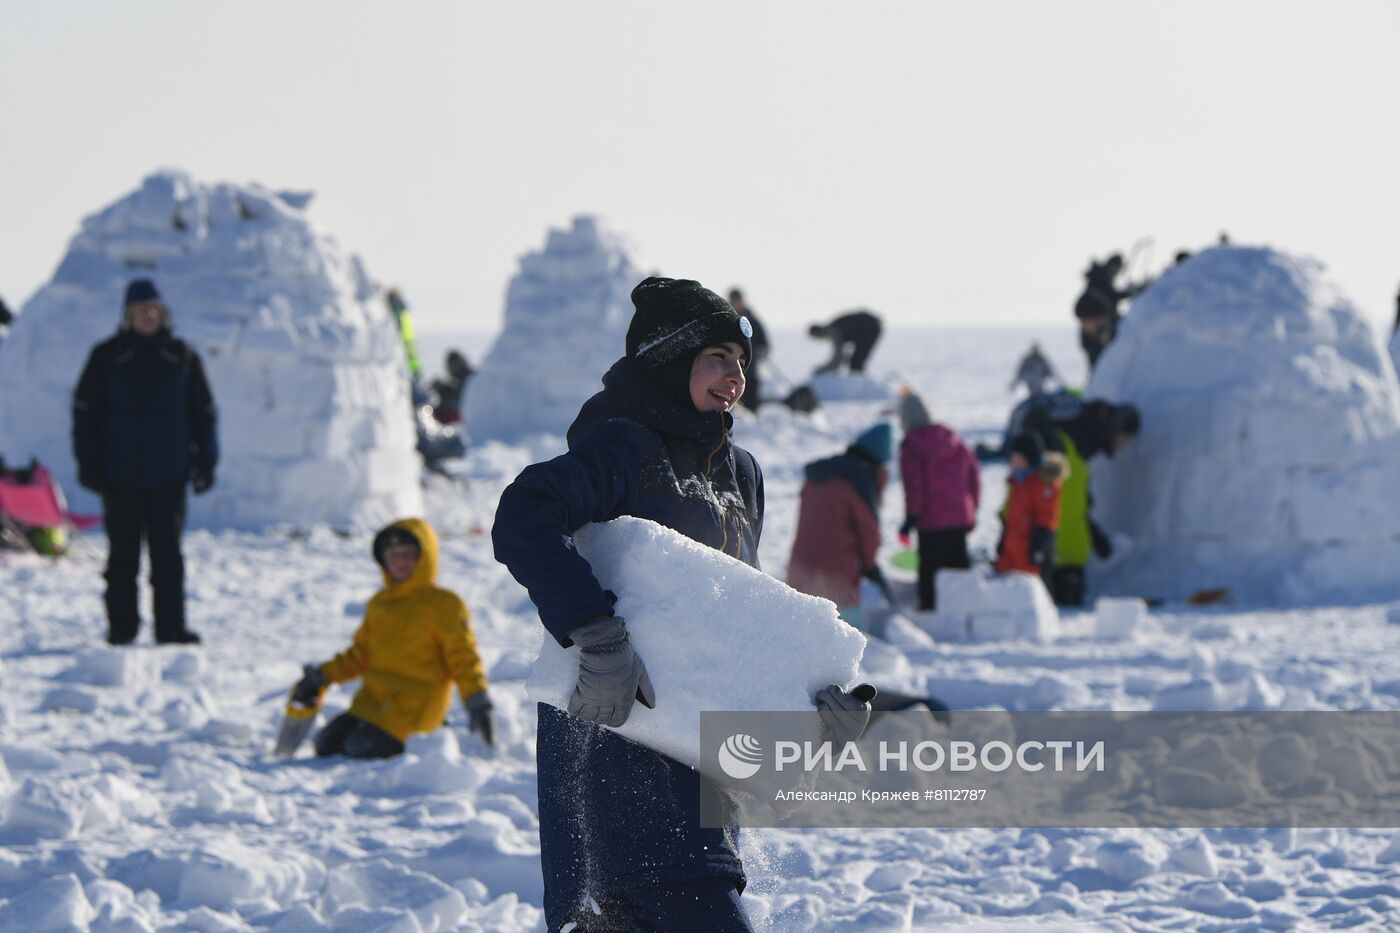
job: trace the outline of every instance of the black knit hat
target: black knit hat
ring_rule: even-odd
[[[384,552],[393,547],[406,545],[417,549],[421,555],[421,544],[413,534],[402,527],[391,526],[379,532],[373,541],[372,550],[375,561],[382,567],[385,566]]]
[[[161,297],[154,283],[150,279],[143,278],[133,280],[127,285],[124,301],[124,307],[135,303],[149,301],[160,301]]]
[[[753,356],[751,323],[734,310],[725,299],[692,280],[648,277],[632,290],[631,299],[636,309],[626,336],[626,355],[653,383],[686,405],[690,405],[689,378],[694,359],[704,348],[728,342],[740,344],[746,368]]]
[[[1029,466],[1034,468],[1039,466],[1043,457],[1044,447],[1040,437],[1033,433],[1023,433],[1018,435],[1012,440],[1009,453],[1019,453],[1026,458]]]
[[[170,330],[172,326],[170,313],[155,285],[150,279],[141,278],[129,281],[125,292],[119,327],[119,331],[129,330],[131,326],[128,310],[132,304],[153,301],[159,303],[161,322],[161,329]]]

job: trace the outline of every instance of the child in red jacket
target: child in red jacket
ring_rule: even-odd
[[[1054,570],[1056,536],[1060,517],[1061,489],[1069,471],[1068,464],[1062,454],[1044,451],[1039,437],[1034,434],[1022,434],[1013,439],[1009,456],[1010,473],[1006,504],[1003,509],[1004,528],[996,565],[998,572],[1020,571],[1040,575],[1048,587]]]

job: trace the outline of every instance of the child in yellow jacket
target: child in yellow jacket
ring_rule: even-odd
[[[304,676],[295,689],[294,700],[312,706],[326,684],[363,678],[349,711],[333,719],[314,739],[317,756],[343,754],[352,758],[381,758],[401,754],[409,734],[432,731],[443,724],[455,682],[469,714],[469,727],[489,745],[493,743],[492,705],[466,606],[456,594],[435,584],[439,552],[436,534],[425,521],[407,518],[384,528],[374,538],[373,555],[383,570],[385,585],[371,600],[351,646],[326,663],[306,666]]]

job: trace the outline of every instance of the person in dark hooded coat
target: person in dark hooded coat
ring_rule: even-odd
[[[1142,289],[1133,286],[1120,290],[1115,282],[1125,266],[1122,255],[1115,253],[1102,263],[1092,263],[1085,273],[1085,287],[1076,301],[1074,310],[1080,326],[1081,347],[1085,350],[1091,370],[1096,366],[1098,358],[1115,337],[1121,317],[1119,307],[1121,301],[1137,294]]]
[[[1113,555],[1112,539],[1092,520],[1091,472],[1087,462],[1100,454],[1110,457],[1130,444],[1141,431],[1140,411],[1131,404],[1096,399],[1085,403],[1074,417],[1055,419],[1049,411],[1042,409],[1031,412],[1026,418],[1023,430],[1038,434],[1045,450],[1063,454],[1069,471],[1063,483],[1061,512],[1051,590],[1056,603],[1063,606],[1079,606],[1084,604],[1087,586],[1085,570],[1091,551],[1106,560]]]
[[[764,512],[763,475],[751,454],[731,442],[732,410],[745,388],[744,367],[752,357],[751,326],[718,295],[691,280],[650,277],[632,291],[635,313],[627,333],[626,354],[603,377],[603,390],[585,403],[567,435],[568,453],[526,468],[502,495],[492,533],[496,557],[528,591],[548,632],[563,646],[581,645],[579,682],[568,712],[539,703],[537,745],[539,816],[546,921],[549,930],[646,929],[726,931],[750,929],[739,896],[746,881],[732,830],[699,826],[702,794],[732,811],[732,802],[694,769],[604,729],[625,723],[636,701],[665,704],[666,683],[654,685],[612,607],[617,597],[603,589],[573,545],[572,534],[583,525],[627,515],[650,519],[756,567]],[[841,691],[823,690],[818,709],[826,718],[833,706],[868,714],[869,707]]]
[[[137,279],[127,287],[119,333],[94,348],[81,375],[73,399],[73,445],[81,485],[102,495],[105,526],[109,540],[105,600],[111,645],[134,642],[140,625],[136,584],[142,539],[146,540],[150,559],[156,641],[163,643],[196,643],[200,638],[186,628],[181,539],[186,508],[185,484],[201,495],[213,485],[218,453],[215,404],[200,358],[193,348],[172,336],[169,312],[151,280]]]
[[[787,584],[802,592],[834,601],[843,620],[865,631],[865,620],[861,610],[860,585],[862,577],[874,579],[879,574],[876,556],[881,540],[879,525],[879,505],[888,477],[887,465],[893,456],[893,430],[889,423],[881,423],[863,432],[843,454],[809,463],[805,468],[797,528],[787,572]]]
[[[832,342],[833,354],[830,360],[815,370],[817,374],[832,372],[839,373],[843,367],[848,367],[851,373],[862,373],[881,334],[883,325],[879,317],[868,310],[859,309],[842,314],[826,324],[812,324],[809,328],[809,335],[815,339],[828,339]]]

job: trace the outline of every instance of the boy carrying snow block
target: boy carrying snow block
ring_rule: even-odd
[[[527,590],[546,629],[562,650],[578,645],[566,709],[539,703],[537,743],[539,814],[545,919],[549,930],[642,929],[732,931],[752,930],[739,897],[746,882],[733,831],[699,823],[702,797],[723,793],[690,765],[617,735],[639,704],[653,712],[675,703],[680,691],[661,664],[649,671],[645,649],[634,643],[614,592],[607,591],[573,538],[581,527],[627,516],[648,520],[756,568],[764,509],[763,476],[754,457],[731,440],[732,410],[746,390],[746,370],[753,358],[752,325],[718,295],[692,280],[649,277],[632,290],[635,312],[627,333],[625,354],[603,377],[603,390],[584,404],[568,435],[568,453],[527,467],[502,494],[492,533],[496,557]],[[818,691],[812,701],[837,736],[857,719],[856,738],[871,713],[868,702],[834,684]],[[698,626],[691,635],[698,647],[711,648],[712,633]]]
[[[384,528],[374,538],[373,555],[383,572],[385,586],[371,600],[351,646],[326,663],[306,666],[305,675],[294,690],[293,702],[314,707],[325,685],[363,678],[349,711],[333,719],[314,739],[318,756],[342,754],[352,758],[382,758],[401,754],[409,734],[436,730],[445,720],[452,683],[457,684],[469,715],[469,728],[489,745],[493,743],[492,706],[465,603],[454,593],[435,585],[439,552],[436,534],[425,521],[407,518]]]
[[[1009,456],[1010,473],[1006,503],[1003,509],[1004,528],[996,565],[998,572],[1019,571],[1039,575],[1049,589],[1053,579],[1056,537],[1060,516],[1061,490],[1068,471],[1067,460],[1057,452],[1045,452],[1038,435],[1025,433],[1013,439]]]

